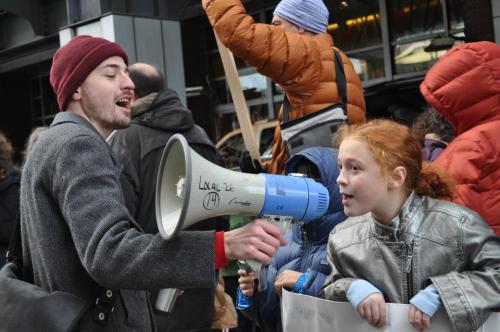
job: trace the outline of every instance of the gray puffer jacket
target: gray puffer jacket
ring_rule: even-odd
[[[399,216],[399,226],[395,228],[383,225],[375,221],[371,213],[362,216],[350,218],[336,227],[329,236],[328,257],[332,272],[327,279],[321,295],[327,299],[337,301],[347,301],[347,292],[352,282],[358,279],[367,280],[382,292],[387,303],[407,303],[420,290],[432,282],[438,290],[442,302],[451,322],[454,331],[472,331],[478,329],[487,319],[491,309],[500,308],[500,240],[477,213],[456,204],[412,193],[403,206]]]

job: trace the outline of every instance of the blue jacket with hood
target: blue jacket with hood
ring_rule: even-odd
[[[307,159],[317,166],[323,184],[329,192],[330,200],[328,211],[324,216],[308,224],[293,224],[292,229],[285,237],[289,244],[279,249],[268,268],[266,278],[266,286],[264,291],[258,293],[253,300],[254,306],[244,311],[247,315],[262,326],[266,332],[277,331],[282,331],[280,305],[280,298],[274,289],[274,282],[277,276],[284,270],[292,270],[302,272],[308,272],[307,277],[303,285],[301,293],[313,296],[318,296],[326,277],[331,272],[327,260],[327,245],[329,234],[336,225],[346,219],[343,211],[342,198],[336,180],[339,174],[337,163],[338,150],[327,147],[315,147],[306,149],[294,155],[288,162],[286,166],[286,173],[297,172],[297,168],[303,158]],[[257,299],[258,314],[256,311],[255,303]]]

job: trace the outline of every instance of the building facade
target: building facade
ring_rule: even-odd
[[[1,128],[20,150],[32,127],[49,124],[59,109],[48,78],[52,57],[56,50],[76,35],[87,34],[103,37],[121,44],[129,54],[131,62],[147,62],[155,65],[165,73],[169,87],[175,89],[193,112],[196,121],[205,128],[214,141],[237,126],[236,116],[212,30],[201,7],[201,0],[32,0],[28,1],[0,0],[0,96],[3,102]],[[488,40],[500,43],[500,2],[494,0],[324,0],[330,12],[328,31],[333,37],[335,45],[344,50],[351,59],[364,84],[369,117],[387,116],[409,123],[424,105],[418,90],[418,86],[427,70],[447,49],[456,44],[469,41]],[[279,87],[236,58],[242,86],[253,121],[276,118],[284,94]],[[246,9],[259,22],[270,22],[274,8],[279,1],[259,0],[244,1]]]

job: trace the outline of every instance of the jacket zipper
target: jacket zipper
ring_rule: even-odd
[[[407,256],[406,255],[405,272],[407,276],[407,304],[411,298],[413,290],[413,282],[412,273],[411,275],[412,268],[414,240],[412,240],[410,245],[409,246],[405,244]]]
[[[305,272],[305,269],[307,265],[309,257],[308,258],[309,254],[310,245],[307,232],[306,231],[303,226],[301,226],[301,230],[303,235],[304,248],[304,252],[302,256],[304,258],[302,261],[301,267],[299,272]]]

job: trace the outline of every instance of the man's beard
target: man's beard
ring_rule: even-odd
[[[114,121],[113,122],[114,127],[113,130],[119,129],[123,129],[128,128],[131,124],[131,117],[129,116],[125,119],[116,119],[118,120]]]

